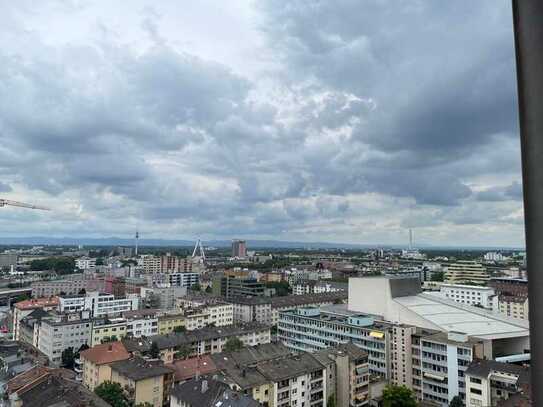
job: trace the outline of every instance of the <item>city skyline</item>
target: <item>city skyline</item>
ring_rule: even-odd
[[[0,208],[0,237],[31,236],[133,236],[137,227],[145,238],[188,239],[267,239],[295,241],[406,245],[408,227],[415,229],[415,242],[440,246],[524,246],[512,17],[509,2],[404,3],[391,8],[387,3],[347,1],[306,5],[291,1],[281,7],[273,0],[260,2],[197,3],[179,9],[174,2],[137,1],[128,9],[105,2],[19,2],[5,4],[0,21],[0,94],[0,197],[49,206],[51,213],[11,208]]]

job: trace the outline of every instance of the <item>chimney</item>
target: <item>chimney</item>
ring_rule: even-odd
[[[207,380],[203,380],[202,382],[201,389],[201,393],[204,394],[207,392],[208,388],[208,382]]]

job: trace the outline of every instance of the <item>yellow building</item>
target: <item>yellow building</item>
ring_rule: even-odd
[[[489,276],[485,267],[474,261],[469,261],[461,260],[456,263],[449,265],[445,277],[446,282],[450,284],[477,284],[486,285],[489,279]]]
[[[185,316],[181,313],[174,314],[168,314],[162,315],[158,317],[158,330],[160,335],[164,335],[170,333],[174,331],[176,327],[186,327],[186,320]]]
[[[136,405],[141,404],[148,403],[155,407],[160,407],[169,402],[169,396],[173,380],[174,370],[164,366],[162,362],[148,362],[141,358],[134,358],[111,363],[111,381],[120,384],[122,388],[127,390],[129,400]]]
[[[83,365],[83,384],[92,391],[103,382],[111,379],[111,370],[110,365],[111,363],[128,359],[130,356],[121,342],[113,342],[109,343],[98,345],[86,350],[82,351],[80,355]]]
[[[99,345],[105,342],[114,341],[119,340],[126,336],[127,332],[127,324],[125,319],[121,318],[117,318],[113,319],[94,320],[92,331],[91,338],[91,346]]]

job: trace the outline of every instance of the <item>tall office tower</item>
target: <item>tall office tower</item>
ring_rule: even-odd
[[[240,258],[244,258],[247,256],[246,249],[247,249],[245,240],[238,240],[236,239],[232,241],[232,257]]]

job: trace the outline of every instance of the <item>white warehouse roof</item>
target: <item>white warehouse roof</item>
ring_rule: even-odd
[[[422,293],[418,278],[408,277],[390,277],[373,277],[353,278],[349,279],[349,310],[382,316],[387,321],[400,323],[449,332],[462,332],[468,335],[490,340],[497,339],[525,337],[529,336],[529,326],[527,321],[509,318],[481,309],[467,305],[460,304],[447,299]]]

